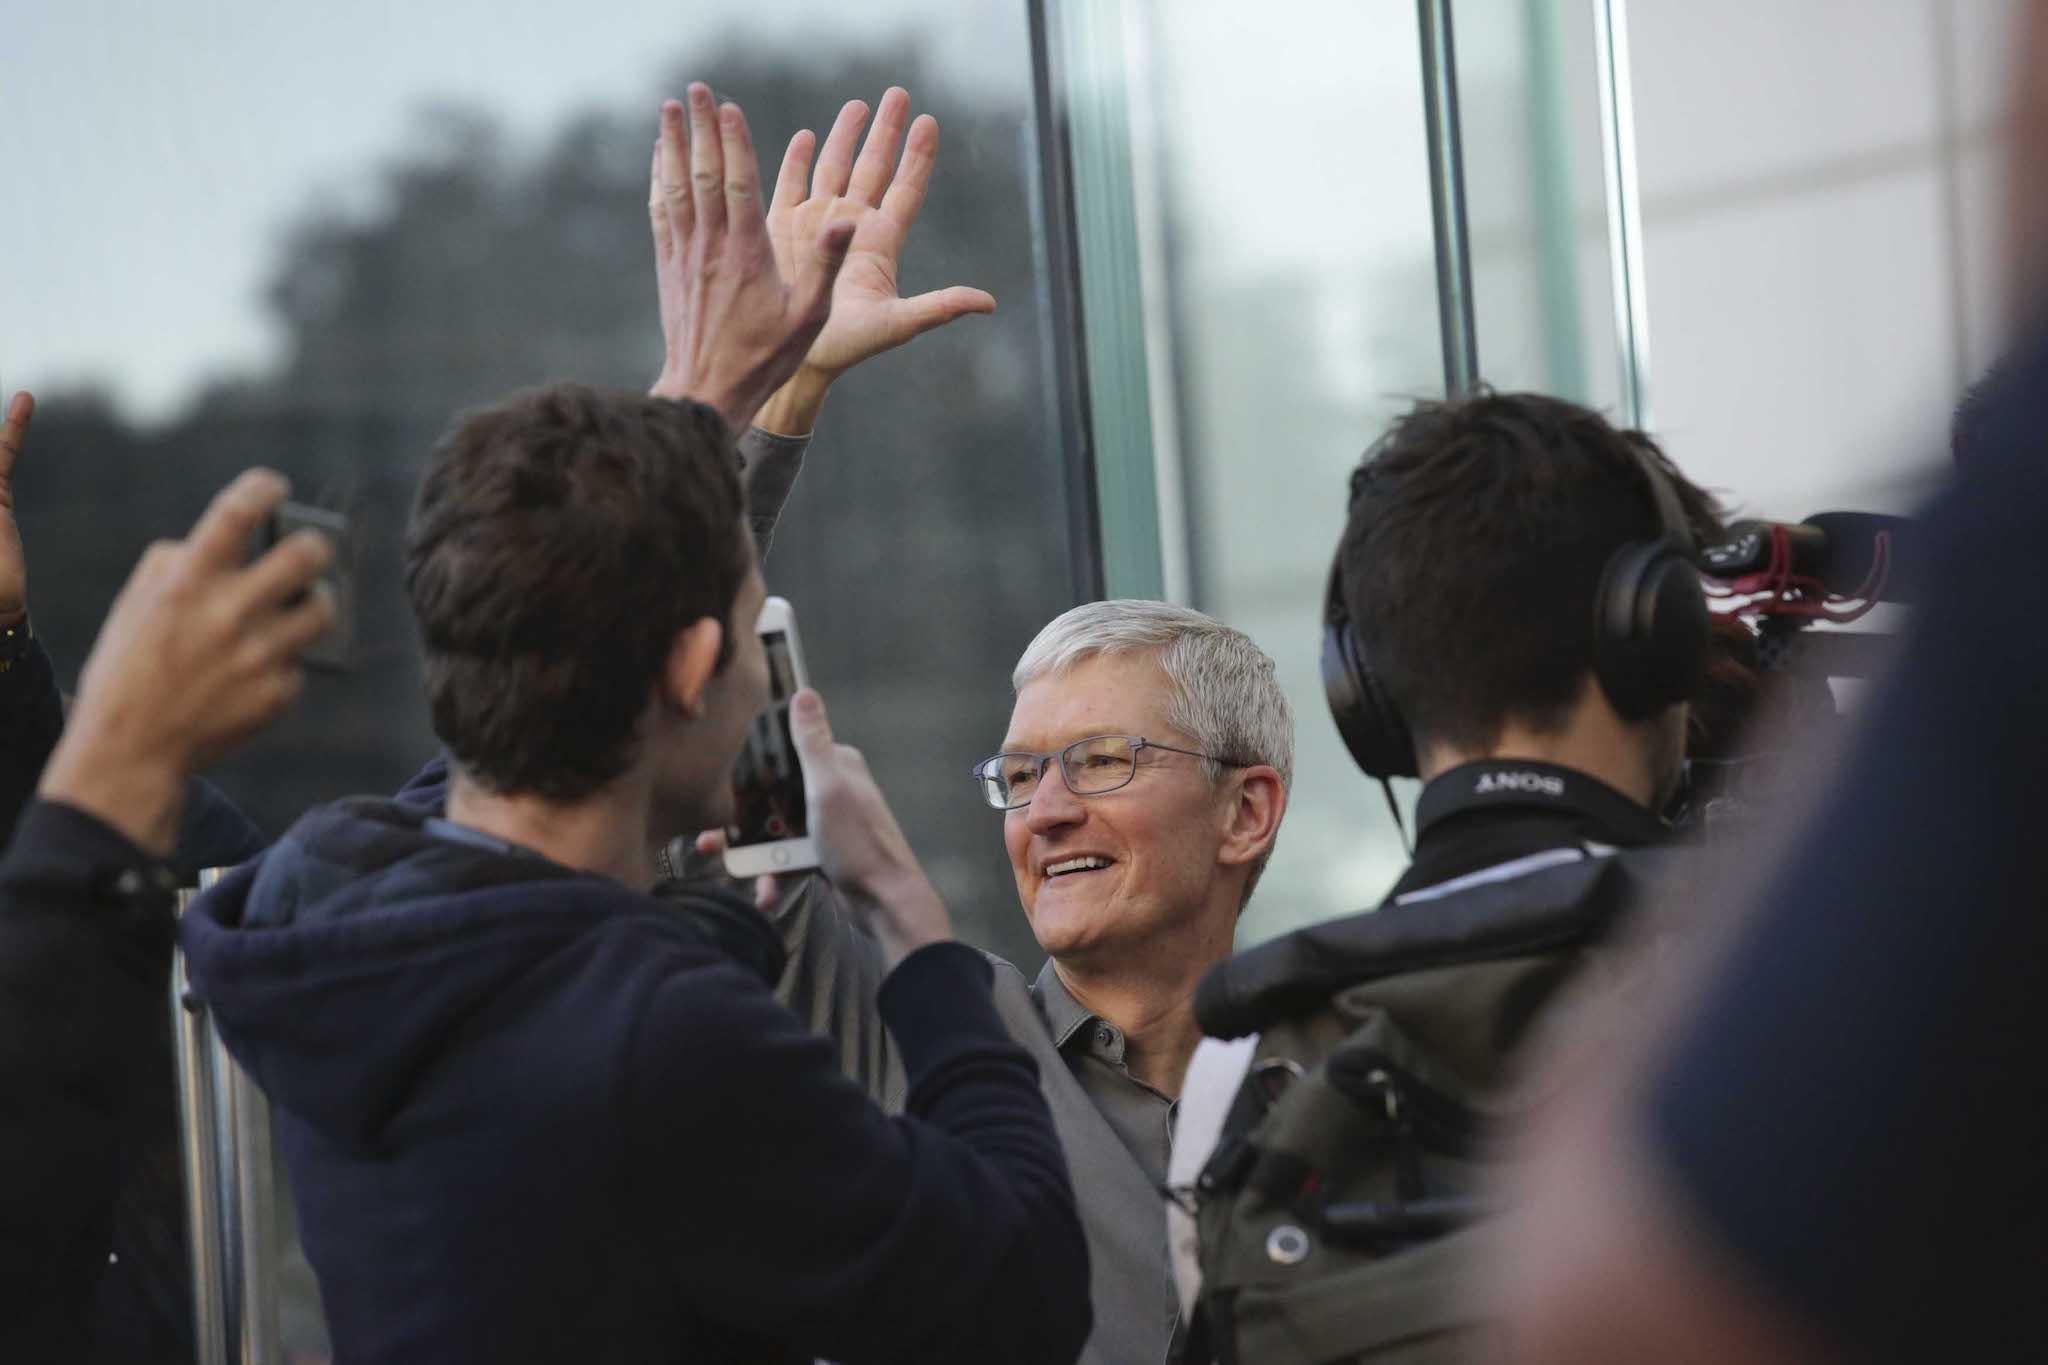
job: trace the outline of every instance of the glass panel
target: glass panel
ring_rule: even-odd
[[[895,0],[850,12],[822,2],[710,12],[639,0],[592,9],[555,0],[449,0],[283,8],[264,0],[27,2],[10,6],[0,58],[0,156],[20,194],[0,222],[0,259],[9,263],[0,381],[35,388],[45,403],[18,480],[39,624],[68,680],[146,540],[180,531],[231,472],[262,460],[290,473],[300,498],[350,511],[360,531],[362,669],[349,677],[317,677],[287,723],[225,767],[219,783],[273,835],[312,802],[395,787],[433,751],[398,574],[398,540],[419,461],[455,411],[530,383],[564,378],[644,388],[660,363],[643,184],[659,98],[700,75],[745,104],[769,167],[797,125],[824,129],[843,100],[902,82],[945,129],[939,173],[905,259],[905,291],[969,282],[998,296],[997,315],[965,320],[850,377],[831,403],[767,564],[771,586],[797,603],[809,663],[844,737],[864,748],[967,935],[1032,967],[1038,956],[1015,905],[997,823],[963,775],[1003,734],[1010,664],[1037,628],[1071,602],[1066,486],[1049,403],[1033,246],[1031,73],[1025,7],[1011,0]]]
[[[1481,374],[1497,389],[1547,391],[1620,415],[1621,387],[1609,246],[1593,3],[1558,5],[1551,0],[1457,0],[1454,10]]]
[[[1328,720],[1318,673],[1321,597],[1346,509],[1346,477],[1376,433],[1413,397],[1441,393],[1442,376],[1416,10],[1411,0],[1342,0],[1289,6],[1287,23],[1231,0],[1179,0],[1150,7],[1167,288],[1194,604],[1249,632],[1274,658],[1298,719],[1297,770],[1289,813],[1273,860],[1239,930],[1243,943],[1378,901],[1406,859],[1379,794],[1351,763]]]
[[[1765,7],[1716,6],[1712,15],[1675,0],[1633,0],[1630,15],[1653,358],[1654,419],[1688,473],[1735,496],[1752,514],[1794,520],[1830,507],[1902,512],[1915,503],[1942,458],[1949,405],[1987,359],[1999,312],[1995,281],[1996,151],[2013,5],[2007,0],[1895,0]]]

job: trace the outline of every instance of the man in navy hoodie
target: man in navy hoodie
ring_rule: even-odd
[[[879,1008],[902,1049],[910,1086],[903,1116],[888,1118],[842,1073],[834,1050],[773,1000],[766,923],[708,894],[651,896],[657,848],[675,834],[726,822],[731,764],[767,694],[767,663],[752,626],[763,596],[729,437],[793,371],[824,320],[847,226],[827,226],[789,285],[774,267],[745,120],[693,85],[686,139],[679,105],[665,108],[655,205],[670,364],[651,399],[558,386],[468,417],[438,446],[422,480],[407,538],[407,574],[435,726],[452,759],[444,816],[416,803],[354,800],[309,813],[272,851],[196,903],[181,928],[190,974],[231,1048],[269,1095],[339,1357],[352,1361],[1071,1360],[1089,1330],[1086,1247],[1034,1068],[992,1008],[987,961],[961,944],[857,753],[834,743],[819,698],[803,693],[793,711],[824,864],[891,960]]]

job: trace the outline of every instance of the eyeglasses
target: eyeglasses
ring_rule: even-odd
[[[1056,753],[1013,752],[996,754],[971,769],[987,803],[997,810],[1014,810],[1030,804],[1048,765],[1057,758],[1068,790],[1079,797],[1104,794],[1128,785],[1136,774],[1138,752],[1147,748],[1205,758],[1234,768],[1248,765],[1130,735],[1103,735],[1078,740]]]

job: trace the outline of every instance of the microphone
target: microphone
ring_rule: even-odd
[[[1702,548],[1699,565],[1711,577],[1730,581],[1774,569],[1773,542],[1779,532],[1790,550],[1790,574],[1818,582],[1828,594],[1841,597],[1871,596],[1875,600],[1900,603],[1912,601],[1917,545],[1916,528],[1908,518],[1860,512],[1826,512],[1796,524],[1754,520],[1733,523],[1723,542]],[[1879,583],[1870,582],[1883,543],[1886,573]]]

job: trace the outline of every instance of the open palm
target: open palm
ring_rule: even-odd
[[[896,86],[883,95],[874,125],[856,159],[853,151],[869,114],[866,104],[853,100],[842,109],[812,169],[815,135],[806,129],[793,137],[783,161],[767,219],[778,266],[787,279],[804,270],[826,221],[851,221],[855,235],[833,292],[830,318],[805,357],[804,366],[828,381],[858,363],[965,314],[993,312],[996,300],[984,291],[959,285],[905,298],[900,296],[898,271],[905,240],[922,207],[936,159],[939,125],[930,115],[921,116],[904,131],[910,107],[909,93]]]

